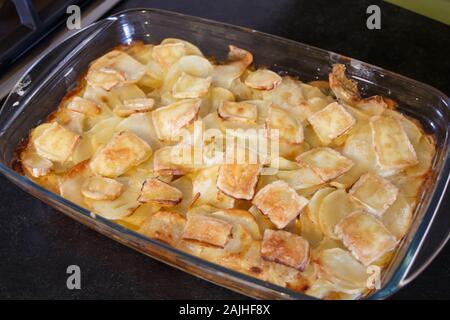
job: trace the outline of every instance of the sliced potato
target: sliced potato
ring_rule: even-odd
[[[233,225],[221,219],[211,217],[203,215],[189,215],[187,221],[186,226],[183,232],[182,238],[186,240],[192,240],[223,248],[231,238],[231,233]]]
[[[334,139],[340,136],[350,129],[354,125],[356,121],[353,117],[341,104],[335,102],[330,104],[323,109],[315,113],[308,118],[309,123],[311,124],[316,133],[320,139],[324,144],[328,144]]]
[[[196,117],[200,107],[201,100],[197,99],[186,99],[174,103],[167,106],[158,108],[152,112],[152,121],[157,135],[160,140],[169,141],[179,138],[180,130],[192,122]]]
[[[288,266],[303,271],[306,267],[309,261],[309,242],[297,235],[285,231],[279,230],[277,231],[268,229],[265,230],[261,248],[261,255],[263,259],[287,265]]]
[[[253,197],[259,174],[261,170],[261,165],[257,164],[225,164],[220,166],[217,182],[217,188],[226,194],[236,199],[240,199],[251,200]]]
[[[173,97],[180,99],[194,98],[198,98],[203,96],[207,93],[211,83],[211,78],[205,78],[195,77],[190,75],[183,72],[176,82],[173,87],[172,92]]]
[[[356,107],[370,116],[375,116],[380,115],[387,109],[387,105],[383,97],[381,96],[371,96],[373,97],[366,98],[361,100],[357,102]]]
[[[167,68],[174,64],[176,62],[183,56],[186,54],[186,51],[184,43],[176,42],[178,43],[171,43],[161,44],[153,47],[152,53],[153,57],[162,67]]]
[[[121,83],[133,83],[141,79],[145,72],[143,65],[124,52],[117,50],[112,50],[95,61],[91,66],[86,76],[86,80],[91,86],[103,88],[108,91],[114,87]]]
[[[59,192],[61,196],[75,203],[80,206],[84,206],[84,198],[82,193],[82,189],[83,185],[88,177],[92,175],[89,165],[89,161],[84,161],[72,167],[72,168],[65,173],[59,182]]]
[[[294,170],[280,170],[277,174],[278,178],[285,181],[293,188],[297,190],[300,189],[304,189],[320,185],[324,183],[324,182],[316,172],[306,165],[299,165],[299,168]]]
[[[121,175],[134,166],[136,166],[145,161],[151,155],[152,151],[151,147],[144,141],[133,133],[125,131],[122,131],[117,134],[102,148],[98,150],[91,160],[90,165],[92,170],[98,174],[107,177],[116,177]]]
[[[278,229],[281,229],[287,226],[291,221],[297,217],[308,202],[307,199],[297,194],[287,183],[282,180],[278,180],[267,185],[258,192],[253,199],[252,203],[275,224]]]
[[[279,75],[272,71],[265,69],[258,69],[246,77],[245,82],[246,85],[252,88],[260,90],[271,90],[281,83],[282,79]]]
[[[53,163],[49,160],[45,158],[40,156],[36,153],[31,150],[27,149],[22,152],[20,156],[22,165],[33,177],[37,178],[46,175],[50,173],[53,167]]]
[[[344,244],[352,253],[355,257],[365,265],[369,265],[380,258],[386,253],[392,251],[396,246],[398,241],[386,228],[382,223],[370,214],[360,211],[356,211],[344,217],[335,227],[335,232],[338,238],[342,240]]]
[[[382,216],[381,220],[386,227],[396,238],[400,240],[407,232],[411,224],[413,216],[413,211],[411,206],[406,200],[405,196],[401,193],[399,193],[395,201],[387,210]]]
[[[122,219],[132,214],[140,205],[137,200],[140,192],[138,185],[128,178],[124,177],[121,177],[116,180],[123,185],[124,190],[118,198],[114,200],[96,200],[84,197],[84,202],[90,210],[99,215],[107,219],[114,220]]]
[[[194,175],[193,180],[193,194],[199,194],[199,196],[195,203],[196,205],[207,204],[220,208],[226,209],[234,207],[235,200],[221,191],[217,188],[216,183],[219,173],[219,169],[218,165],[213,167],[207,168],[200,170]]]
[[[138,232],[150,238],[158,240],[164,242],[173,246],[177,246],[178,242],[181,240],[182,234],[186,224],[186,219],[181,215],[177,213],[168,211],[158,211],[145,220],[139,229]]]
[[[150,202],[162,206],[174,206],[181,202],[183,195],[181,191],[167,183],[164,182],[156,178],[147,179],[142,186],[141,192],[138,201],[141,203],[146,203]]]
[[[126,117],[132,114],[137,113],[143,113],[148,112],[152,110],[155,102],[154,99],[148,98],[137,98],[133,99],[125,100],[122,105],[114,109],[114,114],[121,117]]]
[[[338,248],[334,248],[323,250],[316,259],[316,262],[320,268],[320,272],[323,278],[335,284],[350,288],[365,288],[368,276],[369,276],[364,265],[357,261],[348,251]]]
[[[335,232],[335,227],[342,219],[356,210],[361,207],[344,191],[346,190],[338,189],[325,196],[319,208],[318,220],[320,227],[325,235],[329,237],[334,239],[338,239],[338,236]]]
[[[268,117],[266,120],[266,128],[268,131],[268,136],[273,140],[277,140],[277,137],[281,141],[294,144],[300,144],[304,138],[303,129],[302,125],[285,110],[274,106],[270,106]]]
[[[329,75],[329,79],[330,87],[337,98],[343,102],[347,104],[352,105],[358,102],[361,98],[359,92],[358,87],[356,82],[352,80],[347,78],[345,74],[346,69],[345,65],[341,64],[334,64],[332,71]]]
[[[350,170],[353,165],[354,165],[353,161],[345,157],[338,152],[330,148],[315,148],[310,150],[299,155],[296,159],[297,162],[304,164],[312,168],[324,181],[328,181],[333,179],[341,175]]]
[[[36,151],[38,155],[49,160],[54,161],[63,162],[67,160],[71,155],[76,145],[79,141],[80,137],[81,136],[67,129],[60,125],[56,122],[54,122],[49,126],[38,136],[33,140]]]
[[[101,110],[99,106],[94,102],[90,100],[81,97],[75,96],[67,103],[67,108],[70,110],[77,112],[82,113],[88,116],[95,116],[99,114],[100,114]]]
[[[320,189],[316,192],[314,194],[308,203],[307,207],[305,208],[306,212],[310,219],[314,224],[319,225],[319,213],[320,207],[324,198],[332,192],[336,190],[335,188],[327,187]]]
[[[258,110],[256,105],[252,103],[244,102],[222,101],[218,107],[218,114],[222,119],[231,121],[246,122],[256,122],[258,115]]]
[[[390,117],[380,116],[382,117],[374,117],[370,122],[377,161],[378,165],[384,170],[389,171],[403,169],[418,164],[418,161],[416,153],[403,128],[398,120]]]
[[[353,185],[349,192],[351,196],[365,206],[368,211],[378,216],[380,216],[393,204],[397,197],[398,192],[398,188],[385,179],[372,173],[366,173],[360,177],[358,181]]]
[[[113,179],[101,177],[102,176],[93,176],[86,179],[81,188],[81,192],[85,197],[96,200],[114,200],[118,198],[123,191],[124,187],[121,183]]]

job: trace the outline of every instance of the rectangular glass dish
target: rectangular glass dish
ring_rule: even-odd
[[[431,182],[427,187],[416,210],[410,230],[404,238],[391,263],[383,275],[380,289],[366,298],[381,299],[387,297],[415,278],[431,261],[445,244],[449,237],[448,227],[450,218],[443,210],[438,210],[445,196],[450,171],[449,150],[449,128],[450,114],[448,97],[431,87],[382,69],[340,55],[288,40],[247,29],[178,14],[149,9],[133,9],[113,16],[89,26],[68,39],[32,67],[11,92],[0,112],[0,171],[21,188],[80,222],[136,250],[194,275],[255,298],[272,299],[311,299],[307,296],[245,275],[195,257],[157,241],[145,237],[99,216],[93,216],[90,212],[34,183],[14,170],[15,149],[32,129],[54,111],[63,97],[77,85],[77,81],[85,74],[90,62],[117,46],[140,40],[146,43],[157,43],[168,37],[184,39],[200,46],[205,54],[223,61],[228,43],[247,49],[254,54],[255,64],[266,66],[273,70],[288,73],[306,81],[326,79],[333,63],[346,63],[349,76],[358,81],[364,96],[379,94],[398,101],[400,111],[420,121],[427,132],[435,136],[437,152],[433,160]]]

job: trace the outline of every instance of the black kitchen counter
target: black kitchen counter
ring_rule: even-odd
[[[22,191],[0,175],[0,298],[11,298],[90,299],[94,298],[198,299],[246,299],[243,296],[196,278],[131,250],[83,226]],[[394,6],[377,1],[321,1],[280,0],[276,1],[246,0],[208,1],[164,0],[160,1],[123,1],[112,12],[135,7],[160,8],[230,23],[277,35],[336,52],[385,68],[429,84],[450,95],[450,27]],[[448,245],[420,276],[391,298],[395,299],[450,299],[450,249]],[[382,15],[381,30],[370,31],[366,27],[366,7],[371,4],[380,4]],[[80,266],[82,274],[81,290],[67,290],[66,285],[66,267],[73,264]],[[440,209],[450,212],[448,200]]]

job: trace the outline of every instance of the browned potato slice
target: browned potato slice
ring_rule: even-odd
[[[311,124],[314,130],[322,142],[326,144],[330,143],[334,139],[340,136],[346,132],[354,125],[356,121],[353,117],[341,104],[335,102],[330,104],[323,109],[315,113],[308,118],[309,123]]]
[[[201,100],[197,99],[186,99],[174,103],[167,106],[158,108],[152,112],[152,121],[157,135],[160,140],[166,141],[170,141],[173,139],[179,139],[180,130],[192,122],[196,117],[200,107]]]
[[[302,125],[293,117],[286,110],[273,106],[271,106],[269,110],[269,114],[266,120],[266,127],[268,131],[268,134],[271,139],[277,139],[273,131],[278,131],[278,136],[280,141],[289,143],[294,144],[298,144],[302,143],[304,138],[303,129]]]
[[[150,238],[158,240],[166,243],[175,247],[181,239],[184,228],[186,224],[186,219],[181,215],[177,213],[168,211],[158,211],[145,220],[139,229],[138,232]]]
[[[366,273],[366,267],[359,262],[347,251],[340,248],[333,248],[329,249],[324,249],[315,260],[320,270],[319,272],[321,277],[331,282],[336,285],[350,289],[365,288],[369,274]]]
[[[219,166],[212,166],[214,167],[207,168],[200,170],[194,175],[193,180],[193,194],[200,194],[195,203],[197,205],[208,204],[214,206],[218,208],[228,209],[233,207],[235,203],[235,199],[231,197],[222,192],[217,186],[217,182],[219,173]]]
[[[349,192],[350,195],[365,206],[368,211],[378,216],[380,216],[393,204],[397,197],[398,192],[398,188],[388,181],[372,173],[366,173],[360,177],[358,181],[353,185]]]
[[[148,112],[152,110],[155,102],[154,99],[148,98],[136,98],[134,99],[129,99],[124,101],[122,105],[119,106],[114,109],[114,114],[121,117],[126,117],[132,114],[137,113],[143,113]]]
[[[32,176],[37,178],[46,175],[50,173],[53,167],[53,163],[49,160],[40,156],[31,150],[27,149],[22,152],[20,156],[22,165]]]
[[[308,202],[307,199],[297,194],[294,189],[290,187],[287,183],[281,180],[278,180],[267,185],[256,194],[252,202],[255,206],[275,224],[278,229],[281,229],[287,226],[291,221],[297,217]]]
[[[265,230],[261,248],[261,255],[263,259],[283,264],[301,271],[305,269],[309,261],[309,243],[301,237],[292,233],[280,230],[278,231],[268,229]]]
[[[141,193],[138,199],[139,202],[144,203],[151,202],[163,206],[174,206],[181,202],[183,195],[180,190],[156,178],[151,179],[147,179],[142,186]]]
[[[79,141],[80,137],[81,136],[67,129],[60,125],[56,122],[53,122],[50,126],[43,131],[38,137],[34,139],[34,146],[36,150],[38,155],[42,157],[52,161],[65,162],[71,155],[76,145]]]
[[[223,248],[227,243],[230,239],[233,225],[230,223],[223,220],[203,215],[191,215],[188,219],[183,233],[182,238],[186,240],[192,240]]]
[[[139,81],[145,73],[145,69],[143,65],[124,52],[119,50],[112,50],[95,61],[91,66],[86,76],[86,79],[90,86],[102,88],[107,91],[111,90],[114,87],[121,83],[133,83]]]
[[[95,173],[107,177],[116,177],[121,175],[134,166],[136,166],[143,162],[151,155],[152,149],[147,143],[133,133],[125,131],[122,131],[115,135],[104,147],[99,149],[94,155],[91,160],[90,166]]]
[[[415,151],[405,131],[398,120],[391,117],[374,117],[370,122],[377,161],[379,166],[384,170],[391,172],[397,170],[406,168],[417,164],[418,162]]]
[[[204,78],[192,76],[188,74],[183,72],[174,85],[172,90],[172,94],[174,98],[182,99],[193,98],[198,98],[203,96],[207,93],[211,83],[211,78]]]
[[[370,116],[375,116],[380,115],[387,109],[387,105],[383,97],[381,96],[376,95],[376,96],[369,97],[361,100],[356,104],[356,107],[360,110],[361,110]]]
[[[176,43],[171,43],[161,44],[154,47],[152,53],[153,57],[162,67],[167,68],[171,66],[183,56],[186,54],[185,44],[178,42]]]
[[[279,75],[272,71],[264,69],[258,69],[247,76],[245,80],[245,84],[250,87],[255,89],[262,90],[271,90],[281,83],[282,79]]]
[[[334,64],[332,71],[329,75],[329,83],[332,90],[337,98],[343,102],[352,105],[359,101],[361,98],[358,89],[357,83],[352,80],[347,78],[345,74],[346,67],[342,64]]]
[[[410,205],[403,194],[399,193],[395,201],[387,210],[383,215],[381,220],[386,227],[398,240],[402,239],[407,232],[411,224],[413,213],[412,207]]]
[[[252,200],[255,190],[256,183],[257,183],[259,174],[261,170],[261,165],[257,164],[226,164],[220,166],[217,182],[217,188],[226,194],[236,199]]]
[[[85,197],[96,200],[114,200],[118,198],[122,194],[124,187],[121,183],[113,179],[101,177],[102,176],[93,176],[86,179],[81,189],[81,192]]]
[[[394,249],[397,245],[398,241],[386,228],[382,223],[370,214],[361,211],[357,211],[343,218],[336,226],[335,231],[338,237],[342,240],[344,244],[352,253],[355,257],[365,265],[369,265],[381,257],[386,253]]]
[[[244,122],[256,122],[258,114],[257,110],[257,106],[251,103],[245,102],[222,101],[222,103],[218,107],[218,114],[222,119],[226,120]]]
[[[100,114],[101,110],[99,106],[94,102],[90,100],[81,97],[75,96],[67,103],[67,108],[70,110],[77,112],[82,113],[88,116],[94,116]]]
[[[339,176],[350,170],[354,166],[353,161],[345,157],[338,152],[330,148],[324,147],[326,148],[315,148],[301,154],[296,158],[297,162],[305,164],[311,167],[324,181],[328,181],[334,179]]]

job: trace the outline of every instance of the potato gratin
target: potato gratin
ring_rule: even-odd
[[[345,77],[345,65],[334,65],[327,81],[315,81],[308,83],[261,68],[252,68],[253,56],[246,50],[229,45],[228,61],[219,64],[207,59],[196,46],[183,40],[169,38],[156,45],[137,43],[116,48],[93,62],[78,88],[66,96],[48,121],[32,130],[25,147],[20,150],[19,157],[23,172],[33,181],[90,211],[152,238],[209,261],[272,283],[324,299],[355,299],[373,290],[373,284],[368,280],[373,271],[387,266],[400,241],[408,231],[423,187],[426,183],[435,151],[434,139],[425,133],[420,124],[395,110],[395,101],[379,96],[361,98],[356,82]],[[276,145],[276,153],[264,154],[246,144],[218,143],[220,134]],[[239,162],[234,155],[230,161],[222,161],[230,147],[248,152]],[[262,130],[264,134],[246,134],[248,129]],[[200,150],[200,161],[194,161],[195,153]],[[257,161],[250,161],[249,155],[256,155]]]

